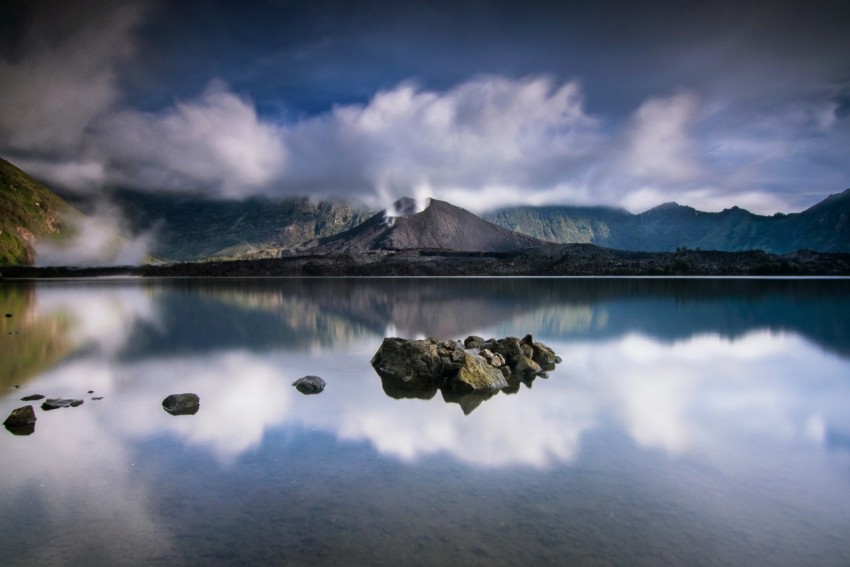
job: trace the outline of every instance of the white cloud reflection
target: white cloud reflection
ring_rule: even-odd
[[[140,286],[116,286],[96,294],[76,294],[60,288],[40,290],[38,308],[41,313],[71,310],[84,343],[99,347],[41,376],[37,388],[50,395],[77,396],[90,389],[105,397],[90,418],[101,422],[90,425],[115,444],[167,435],[208,451],[225,467],[262,444],[265,434],[278,428],[326,432],[342,442],[366,441],[380,453],[409,462],[432,455],[448,455],[463,462],[489,467],[519,466],[542,467],[574,461],[580,454],[583,436],[598,431],[621,431],[640,446],[674,455],[694,455],[721,463],[750,448],[752,439],[770,443],[823,444],[828,427],[850,428],[838,399],[847,399],[846,362],[824,352],[797,335],[755,331],[734,340],[707,333],[669,344],[636,333],[602,341],[545,339],[565,360],[549,380],[538,379],[530,390],[523,387],[517,395],[497,394],[466,417],[458,406],[439,400],[394,400],[386,396],[368,362],[381,337],[366,337],[329,349],[255,353],[237,348],[208,353],[123,360],[118,355],[137,321],[150,325],[157,319],[155,304]],[[171,417],[159,407],[165,395],[193,391],[201,397],[201,410],[193,417]],[[302,396],[290,384],[305,374],[319,374],[329,382],[321,396]],[[66,448],[87,443],[74,428],[50,433],[51,442]]]

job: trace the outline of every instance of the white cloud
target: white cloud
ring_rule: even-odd
[[[306,120],[286,130],[285,139],[292,153],[292,167],[285,172],[284,180],[328,193],[340,190],[334,185],[346,179],[353,187],[372,192],[385,202],[409,194],[415,189],[438,196],[447,191],[475,193],[504,186],[545,187],[556,182],[563,169],[582,159],[595,144],[598,126],[597,120],[585,113],[580,87],[574,82],[557,85],[549,78],[535,77],[516,80],[501,77],[487,76],[473,79],[442,93],[422,90],[410,83],[376,94],[367,104],[336,107],[328,115]]]
[[[628,144],[624,158],[623,166],[627,173],[642,180],[658,183],[688,183],[697,179],[702,175],[702,169],[696,158],[693,140],[689,132],[699,107],[698,101],[693,94],[683,92],[668,98],[653,98],[646,101],[635,112],[632,125],[628,135]]]
[[[213,81],[195,101],[179,102],[165,112],[155,114],[126,110],[114,113],[98,126],[100,150],[107,156],[113,172],[110,181],[168,189],[183,189],[212,188],[226,196],[242,196],[266,185],[281,172],[286,160],[286,152],[276,128],[271,124],[261,121],[252,103],[231,93],[221,82]]]

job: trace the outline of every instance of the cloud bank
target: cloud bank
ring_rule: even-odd
[[[476,74],[437,90],[411,80],[377,91],[364,101],[336,105],[319,113],[292,116],[263,113],[245,88],[237,89],[214,74],[202,90],[152,111],[135,107],[122,91],[121,75],[137,56],[138,29],[151,12],[132,4],[104,5],[89,3],[93,17],[46,41],[36,25],[14,58],[0,59],[0,139],[0,150],[23,168],[52,184],[86,192],[112,186],[203,192],[216,197],[239,198],[251,195],[341,197],[383,207],[402,195],[443,198],[477,212],[509,205],[577,204],[622,206],[637,212],[670,200],[711,211],[738,204],[759,213],[800,210],[845,187],[850,174],[846,148],[850,147],[850,119],[846,110],[846,86],[825,83],[761,105],[746,88],[736,97],[727,89],[708,90],[704,84],[661,88],[621,109],[596,108],[581,81],[545,73],[528,75]]]

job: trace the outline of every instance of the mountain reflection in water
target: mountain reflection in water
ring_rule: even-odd
[[[164,529],[152,504],[158,486],[140,481],[138,466],[145,467],[145,479],[178,472],[181,451],[213,463],[195,471],[201,484],[271,454],[309,451],[309,444],[328,437],[336,445],[321,457],[336,467],[351,467],[334,455],[348,451],[409,466],[450,460],[454,467],[505,474],[518,469],[543,473],[592,461],[608,475],[642,475],[640,460],[620,463],[626,453],[642,451],[680,463],[667,481],[684,490],[675,475],[714,487],[704,474],[739,479],[742,503],[750,485],[791,494],[794,506],[819,506],[819,521],[849,528],[850,492],[845,476],[850,435],[850,291],[845,280],[464,279],[288,280],[48,282],[0,285],[2,310],[15,316],[5,321],[2,350],[10,360],[18,353],[42,353],[36,362],[3,367],[1,409],[4,418],[29,394],[86,399],[84,406],[38,413],[34,434],[27,437],[0,436],[0,512],[8,514],[32,493],[82,545],[97,531],[118,539],[131,531],[139,547],[156,546],[164,553],[179,546]],[[441,400],[391,399],[368,362],[387,334],[408,338],[521,337],[528,333],[551,347],[564,360],[547,378],[522,387],[520,395],[494,395],[468,415]],[[182,392],[196,392],[202,401],[197,415],[174,417],[161,410],[164,396]],[[290,384],[304,375],[320,375],[328,385],[319,396],[301,396]],[[0,544],[22,553],[20,536],[0,529]],[[58,560],[46,552],[27,556],[29,562]],[[43,519],[36,510],[21,520],[39,526]],[[620,447],[616,456],[604,452],[607,445]]]

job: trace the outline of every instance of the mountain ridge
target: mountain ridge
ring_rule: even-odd
[[[802,212],[761,216],[736,206],[715,213],[702,211],[674,203],[665,203],[638,214],[615,208],[558,206],[505,208],[483,215],[485,219],[509,229],[556,243],[589,243],[616,249],[653,252],[672,251],[683,248],[728,251],[761,250],[774,253],[788,253],[800,250],[814,250],[822,252],[850,252],[850,189],[832,195]]]
[[[457,252],[504,252],[546,245],[544,241],[506,229],[489,222],[461,208],[433,198],[422,211],[414,212],[409,198],[403,198],[395,202],[391,212],[380,212],[360,225],[342,233],[308,243],[298,248],[298,252],[319,255],[342,255],[427,249]]]

